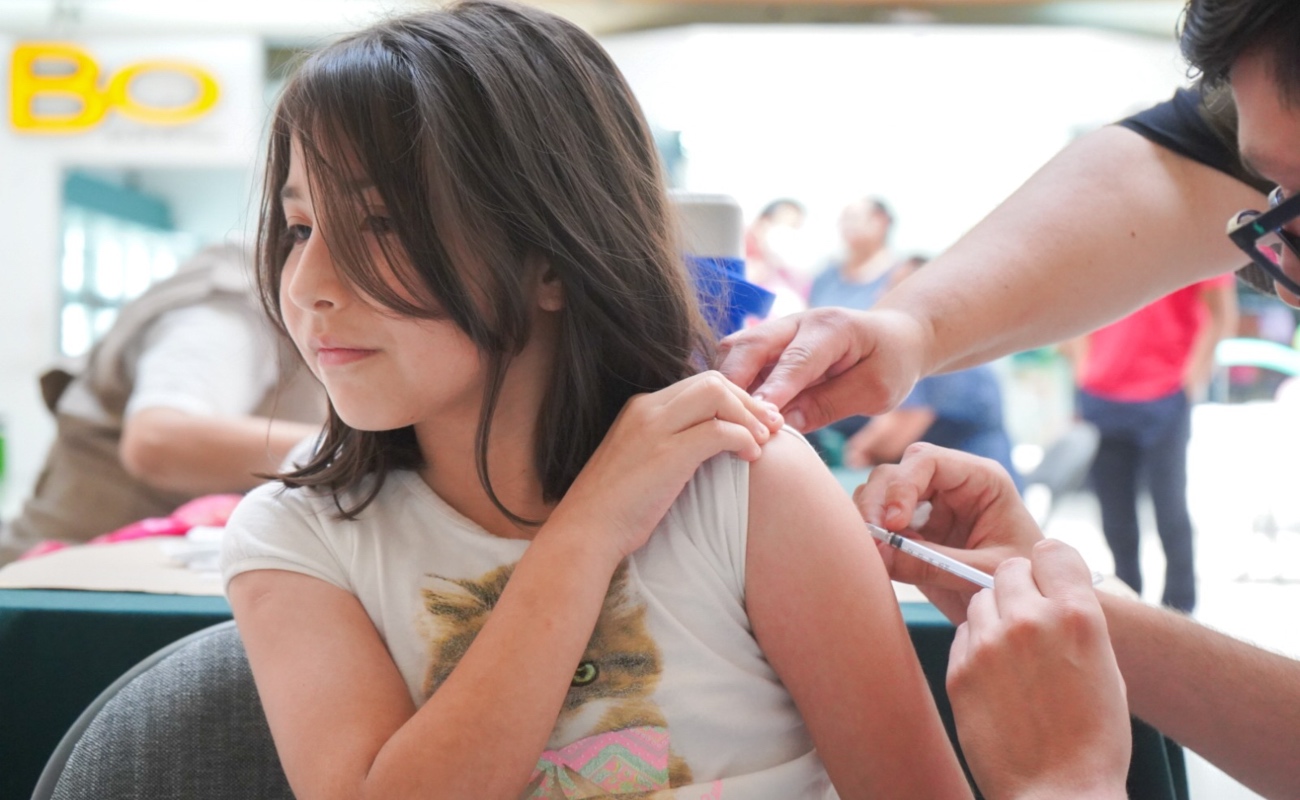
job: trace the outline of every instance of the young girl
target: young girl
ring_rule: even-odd
[[[711,343],[678,252],[653,142],[629,89],[601,46],[571,24],[537,10],[484,1],[377,25],[327,48],[306,62],[286,88],[274,116],[262,215],[259,278],[269,308],[328,391],[332,418],[310,463],[246,498],[230,523],[224,561],[226,584],[286,773],[298,798],[674,796],[679,798],[966,797],[969,792],[914,655],[880,560],[851,502],[804,442],[780,430],[780,416],[704,367]]]

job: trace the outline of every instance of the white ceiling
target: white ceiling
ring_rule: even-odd
[[[1171,37],[1183,0],[1075,0],[1058,2],[1019,0],[972,2],[968,0],[910,0],[905,4],[874,0],[715,0],[706,3],[683,0],[533,0],[598,34],[703,22],[771,23],[924,21],[1017,24],[1078,24]],[[437,0],[0,0],[0,33],[23,36],[63,36],[154,33],[254,33],[289,47],[309,43],[320,37],[363,26],[376,17],[437,4]]]

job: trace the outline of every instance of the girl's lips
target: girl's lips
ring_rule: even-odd
[[[317,359],[319,364],[323,366],[340,366],[358,362],[378,352],[374,350],[336,347],[322,347],[317,350]]]

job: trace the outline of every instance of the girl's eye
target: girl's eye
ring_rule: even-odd
[[[309,239],[312,231],[310,226],[299,224],[287,225],[286,234],[291,241],[296,244],[305,242]]]
[[[387,235],[393,233],[393,226],[391,218],[386,216],[373,214],[365,217],[363,221],[363,229],[376,235]]]

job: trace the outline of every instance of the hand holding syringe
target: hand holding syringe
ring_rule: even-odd
[[[898,534],[890,532],[873,524],[867,523],[867,528],[873,537],[886,544],[934,566],[970,581],[983,588],[992,588],[994,584],[992,576]]]
[[[911,556],[971,582],[983,588],[993,588],[994,580],[992,576],[941,553],[925,545],[892,532],[870,523],[866,523],[866,527],[873,537],[882,542]],[[923,524],[929,513],[929,503],[922,503],[918,507],[913,520],[913,524]],[[1103,578],[1100,573],[1093,571],[1092,580],[1094,586],[1099,584]]]

